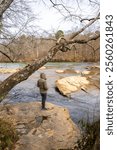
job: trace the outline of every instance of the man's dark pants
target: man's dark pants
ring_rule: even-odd
[[[45,107],[46,97],[47,97],[47,93],[41,93],[42,99],[42,109],[46,108]]]

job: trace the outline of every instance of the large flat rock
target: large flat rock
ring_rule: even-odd
[[[80,136],[80,132],[78,128],[72,121],[69,114],[68,110],[65,108],[56,106],[50,103],[47,103],[47,106],[48,110],[41,110],[41,104],[38,102],[32,102],[28,103],[8,104],[4,106],[0,106],[0,118],[5,117],[3,118],[10,119],[16,127],[17,130],[20,134],[20,138],[17,142],[15,149],[16,150],[58,150],[62,149],[66,150],[74,148]]]
[[[82,71],[81,76],[73,76],[65,77],[61,79],[58,79],[56,82],[56,86],[60,93],[65,96],[69,96],[72,92],[75,92],[81,90],[85,90],[83,91],[87,92],[87,90],[91,88],[95,88],[99,89],[100,87],[100,70],[99,66],[90,66],[92,67],[88,67],[87,70]]]
[[[82,88],[85,88],[88,84],[89,86],[89,82],[86,77],[74,76],[69,76],[71,77],[66,77],[58,80],[56,81],[56,85],[60,92],[62,94],[66,96],[67,96],[71,93],[79,90]]]

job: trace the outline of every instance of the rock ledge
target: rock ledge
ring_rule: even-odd
[[[57,150],[62,149],[66,150],[69,149],[73,149],[75,146],[79,137],[80,137],[80,132],[76,125],[74,124],[70,118],[69,111],[65,108],[59,107],[54,105],[50,103],[47,103],[47,106],[48,110],[41,110],[41,104],[38,102],[31,102],[29,103],[8,104],[4,106],[0,106],[0,118],[5,117],[3,118],[9,119],[12,121],[20,135],[20,139],[18,141],[16,145],[15,150]]]

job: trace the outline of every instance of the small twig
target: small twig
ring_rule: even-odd
[[[91,21],[95,19],[96,18],[89,18],[91,19],[85,18],[83,19],[81,19],[80,22],[87,21]],[[99,17],[97,17],[97,20],[101,18]]]

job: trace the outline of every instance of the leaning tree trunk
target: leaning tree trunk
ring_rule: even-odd
[[[43,57],[41,60],[33,62],[32,64],[29,64],[21,70],[15,73],[9,77],[0,84],[0,101],[2,101],[5,95],[16,85],[21,82],[25,80],[33,73],[49,61],[50,61],[57,52],[60,49],[58,48],[62,45],[57,45],[53,47],[49,50],[49,51],[47,56]]]
[[[2,0],[0,3],[0,17],[2,17],[3,13],[9,8],[11,4],[14,0]]]

